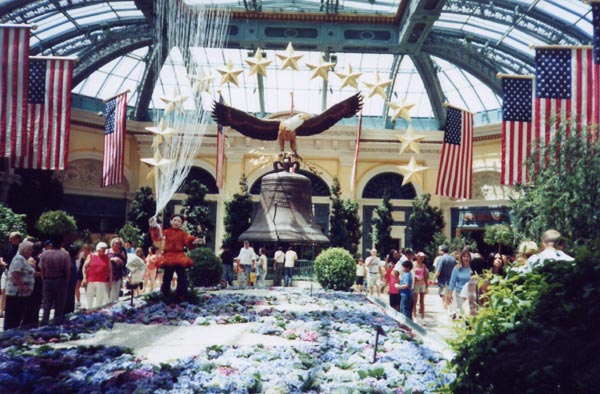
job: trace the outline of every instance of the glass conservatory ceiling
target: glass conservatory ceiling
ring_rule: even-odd
[[[592,16],[590,6],[579,0],[376,0],[352,1],[306,0],[298,1],[178,0],[191,7],[198,3],[225,5],[235,11],[231,23],[233,29],[242,29],[248,25],[263,32],[275,25],[286,37],[255,36],[247,39],[230,36],[228,49],[198,49],[194,54],[195,65],[214,78],[209,86],[212,95],[221,90],[226,101],[241,109],[263,115],[290,110],[290,91],[294,91],[294,107],[314,114],[355,92],[349,87],[341,88],[341,80],[331,71],[326,84],[321,78],[310,79],[311,74],[305,62],[316,63],[322,55],[336,63],[334,72],[345,72],[348,65],[361,74],[358,87],[368,96],[369,90],[362,82],[372,82],[377,78],[394,81],[386,91],[387,99],[375,96],[365,100],[364,115],[379,119],[381,127],[394,127],[389,121],[385,102],[402,100],[416,104],[410,115],[443,123],[443,101],[483,114],[497,113],[501,103],[496,73],[531,73],[533,69],[533,45],[575,45],[592,43]],[[147,119],[152,109],[161,109],[164,105],[159,97],[177,90],[185,95],[192,90],[187,74],[174,54],[167,57],[154,85],[148,87],[149,65],[153,56],[152,1],[52,0],[6,0],[0,3],[0,23],[29,23],[38,26],[32,33],[31,48],[33,54],[77,56],[81,59],[75,69],[73,93],[98,100],[127,89],[131,90],[128,100],[134,119]],[[262,48],[267,60],[273,61],[267,68],[267,76],[260,84],[256,75],[248,76],[249,67],[245,62],[257,47]],[[280,70],[281,63],[274,53],[283,51],[290,40],[301,58],[298,71]],[[237,85],[221,85],[216,68],[222,68],[229,58],[235,68],[244,68]],[[333,37],[319,36],[313,39],[294,34],[325,24]],[[415,40],[405,31],[422,20],[426,21],[421,37]],[[494,117],[478,116],[478,122],[497,121]],[[347,39],[350,29],[361,29],[357,36]],[[388,42],[377,42],[380,33],[389,38]],[[324,17],[331,18],[329,24],[321,23]],[[264,106],[258,99],[259,94],[264,97]]]

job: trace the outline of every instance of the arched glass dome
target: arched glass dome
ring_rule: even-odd
[[[177,0],[179,6],[192,8],[201,2],[230,7],[232,13],[227,49],[199,49],[192,54],[195,66],[214,77],[210,86],[210,95],[221,89],[226,101],[238,108],[261,116],[289,110],[291,106],[290,92],[294,91],[294,108],[301,111],[316,113],[354,93],[354,88],[341,88],[342,80],[333,73],[345,72],[350,65],[354,72],[361,72],[359,87],[368,97],[370,90],[362,83],[391,80],[384,90],[386,97],[376,96],[366,98],[363,113],[369,126],[384,128],[404,127],[403,121],[391,122],[386,102],[403,100],[416,105],[411,112],[416,128],[435,129],[445,121],[443,103],[447,101],[477,113],[476,124],[497,122],[501,103],[498,73],[528,74],[533,70],[533,45],[580,45],[592,42],[592,16],[590,6],[578,0],[433,0],[343,1],[315,0],[289,1]],[[158,76],[152,74],[150,65],[155,54],[152,2],[81,0],[62,1],[40,0],[36,1],[6,0],[0,6],[0,23],[29,23],[38,26],[32,33],[31,54],[78,56],[80,60],[74,71],[74,105],[94,111],[102,109],[101,100],[127,89],[131,90],[128,100],[132,118],[144,121],[153,117],[153,111],[165,108],[160,96],[177,91],[184,95],[192,90],[188,74],[179,64],[180,53],[176,50],[169,53]],[[267,59],[274,61],[267,68],[267,79],[248,75],[249,68],[245,62],[259,46]],[[280,70],[281,63],[274,53],[283,51],[288,42],[292,42],[301,58],[298,71]],[[238,87],[231,84],[220,86],[216,68],[221,68],[229,58],[235,68],[243,68]],[[311,73],[305,63],[317,63],[322,57],[336,64],[325,83],[321,78],[311,79]]]

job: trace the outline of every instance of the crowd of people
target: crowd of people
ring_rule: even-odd
[[[128,291],[152,291],[162,283],[163,274],[158,267],[161,256],[154,245],[150,247],[146,257],[141,248],[134,249],[129,241],[124,241],[119,237],[112,238],[108,244],[101,241],[96,243],[94,247],[88,244],[74,244],[65,246],[61,237],[56,236],[42,242],[32,237],[24,237],[18,232],[12,232],[9,236],[8,245],[0,257],[1,282],[0,317],[4,317],[3,329],[18,328],[31,328],[51,324],[62,324],[65,315],[81,308],[89,309],[102,307],[118,300],[120,296],[128,295]],[[49,320],[54,310],[52,322]],[[169,288],[174,284],[169,283]]]
[[[543,265],[547,260],[573,261],[573,258],[562,251],[564,246],[559,231],[549,230],[543,234],[540,247],[535,241],[524,241],[516,249],[517,254],[511,256],[499,253],[492,253],[486,258],[468,246],[459,251],[450,252],[447,245],[438,246],[438,254],[432,262],[433,270],[431,275],[425,262],[426,255],[422,250],[415,253],[410,247],[400,251],[394,249],[382,259],[378,257],[378,251],[373,249],[365,260],[357,258],[355,290],[359,292],[367,292],[372,296],[379,297],[387,292],[390,307],[400,312],[408,319],[425,318],[425,298],[431,285],[436,285],[444,308],[451,319],[458,319],[463,316],[476,314],[480,305],[486,300],[483,296],[491,282],[484,274],[503,276],[521,274],[531,272],[534,268]]]
[[[171,219],[171,227],[163,231],[155,222],[151,224],[151,234],[154,242],[161,242],[161,249],[151,245],[147,254],[118,237],[111,239],[109,244],[100,241],[93,248],[89,245],[63,247],[61,237],[54,237],[43,242],[14,232],[9,235],[8,246],[0,258],[1,282],[0,315],[4,316],[4,329],[37,327],[50,324],[50,311],[54,310],[53,324],[61,324],[66,314],[84,306],[81,299],[85,292],[85,308],[98,308],[117,301],[125,292],[153,291],[160,286],[161,291],[167,295],[174,286],[176,296],[183,299],[187,291],[187,276],[185,270],[192,262],[183,250],[194,248],[200,241],[182,230],[183,218],[175,214]],[[516,257],[493,252],[486,259],[468,247],[460,251],[450,251],[446,245],[440,245],[430,273],[426,264],[426,255],[422,250],[415,253],[412,249],[392,250],[382,260],[374,248],[365,260],[359,258],[356,265],[356,290],[378,297],[387,292],[390,306],[411,320],[418,317],[425,319],[425,298],[431,285],[436,285],[444,308],[453,320],[467,314],[476,314],[490,281],[481,274],[488,273],[501,276],[529,273],[549,260],[574,261],[562,249],[561,234],[554,229],[543,233],[541,247],[531,240],[518,245]],[[233,287],[237,275],[237,288],[255,287],[264,288],[269,265],[266,248],[260,248],[257,254],[246,240],[236,256],[224,246],[220,257],[223,263],[222,288]],[[291,286],[298,255],[291,246],[284,252],[281,246],[274,253],[272,262],[273,286]]]
[[[269,268],[267,253],[267,249],[263,247],[259,248],[258,255],[248,241],[244,241],[243,245],[236,257],[224,244],[220,256],[223,266],[223,274],[221,282],[223,288],[233,287],[242,288],[252,287],[261,288],[266,288],[266,278]],[[298,260],[298,255],[291,245],[284,252],[282,247],[278,247],[274,254],[272,266],[273,276],[273,286],[277,287],[282,286],[288,287],[292,286],[295,265]],[[237,277],[237,286],[234,286],[234,272]]]

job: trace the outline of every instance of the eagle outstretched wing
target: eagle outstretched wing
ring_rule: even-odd
[[[231,127],[242,134],[255,139],[271,141],[278,138],[279,120],[266,120],[260,119],[240,110],[215,101],[213,107],[212,117],[219,125]]]
[[[348,118],[354,116],[362,107],[362,95],[358,93],[334,105],[319,115],[304,121],[296,130],[296,135],[301,136],[308,136],[317,134],[327,130],[343,118]]]

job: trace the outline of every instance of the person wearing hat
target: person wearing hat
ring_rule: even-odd
[[[421,316],[421,319],[424,319],[425,307],[424,298],[428,291],[428,284],[429,274],[426,266],[424,262],[426,254],[420,251],[416,255],[416,262],[413,268],[413,275],[414,281],[413,290],[414,294],[413,311],[413,316],[417,318],[417,305],[418,303]]]
[[[101,307],[109,302],[109,286],[112,282],[112,276],[113,272],[107,252],[108,246],[105,242],[99,242],[96,246],[96,252],[89,254],[85,261],[82,271],[83,273],[82,287],[86,288],[87,309]]]

